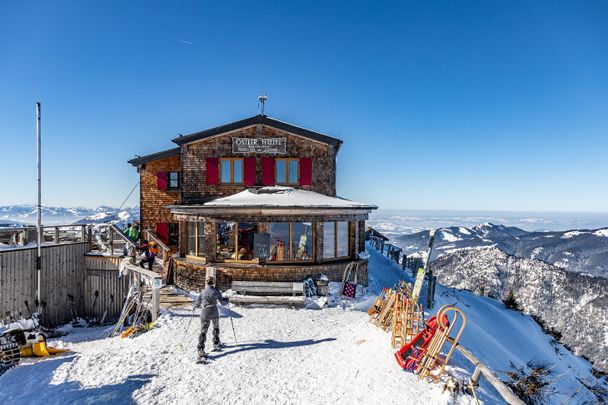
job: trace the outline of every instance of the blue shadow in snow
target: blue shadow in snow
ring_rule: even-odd
[[[268,339],[258,343],[247,343],[231,345],[225,347],[224,351],[217,354],[209,355],[208,357],[211,361],[225,356],[251,350],[266,349],[280,349],[297,347],[313,345],[336,340],[336,338],[326,338],[317,340],[311,339],[289,342],[284,342],[276,341],[272,339]],[[225,350],[227,349],[233,349],[231,350]]]
[[[10,370],[0,377],[0,404],[62,404],[130,404],[134,403],[132,396],[134,392],[149,382],[156,375],[146,374],[129,376],[125,381],[115,384],[104,385],[90,388],[84,387],[78,382],[68,381],[57,384],[52,383],[55,372],[61,365],[73,361],[77,356],[73,354],[44,360],[40,360],[32,364],[22,364]]]

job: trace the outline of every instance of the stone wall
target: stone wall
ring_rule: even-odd
[[[143,229],[150,229],[156,231],[156,223],[170,223],[175,222],[169,209],[164,208],[166,205],[179,204],[180,198],[180,190],[158,190],[157,185],[157,172],[180,171],[180,155],[170,157],[153,161],[143,165],[140,170],[140,199],[141,211],[140,222]]]
[[[344,260],[319,264],[274,266],[268,265],[264,266],[255,264],[217,263],[206,265],[189,259],[177,259],[175,263],[175,271],[174,280],[176,286],[188,291],[198,291],[205,287],[206,270],[207,266],[216,268],[217,286],[223,291],[230,289],[232,281],[236,280],[257,281],[288,281],[295,282],[302,281],[309,275],[315,278],[319,273],[323,273],[332,281],[342,281],[345,268],[353,260]],[[368,260],[357,260],[360,262],[359,282],[367,287],[368,279]]]
[[[182,198],[182,203],[190,203],[203,202],[205,198],[231,195],[248,188],[242,185],[206,185],[206,158],[239,157],[257,157],[256,185],[262,186],[262,174],[261,157],[285,158],[294,157],[294,158],[309,157],[313,158],[313,173],[311,186],[296,186],[302,189],[307,189],[331,196],[336,196],[336,160],[336,151],[333,146],[296,135],[270,127],[259,125],[224,134],[183,145],[182,150],[182,173],[183,177]],[[272,138],[284,137],[287,141],[287,153],[283,155],[256,153],[232,154],[232,137],[249,138],[265,137]]]

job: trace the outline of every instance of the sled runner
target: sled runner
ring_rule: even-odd
[[[403,346],[400,350],[395,353],[395,357],[399,366],[405,370],[411,371],[415,371],[420,363],[430,343],[438,328],[438,324],[437,317],[432,317],[425,325],[422,331],[421,331],[408,343]],[[447,324],[449,320],[445,317],[443,324]]]

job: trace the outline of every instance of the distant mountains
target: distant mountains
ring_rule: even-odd
[[[572,272],[579,272],[602,277],[608,277],[608,228],[589,230],[554,231],[546,232],[530,232],[514,227],[485,223],[470,228],[466,227],[450,227],[437,230],[432,260],[438,257],[458,250],[493,246],[510,255],[522,258],[540,260]],[[403,248],[407,255],[421,250],[425,250],[428,244],[429,229],[418,233],[401,235],[394,238],[396,244]]]
[[[42,206],[42,219],[43,225],[62,225],[86,223],[104,223],[111,222],[119,224],[129,222],[139,217],[139,207],[130,207],[121,209],[119,213],[115,207],[105,206],[101,206],[96,208],[74,207],[69,208],[63,207],[58,207]],[[36,223],[37,217],[37,207],[32,204],[19,204],[21,205],[0,206],[0,227],[32,225]]]
[[[534,316],[542,326],[576,354],[588,358],[597,369],[608,373],[608,279],[568,271],[542,261],[516,257],[508,254],[495,247],[484,247],[457,250],[442,256],[432,262],[433,271],[437,275],[439,283],[445,286],[472,291],[479,295],[483,295],[503,300],[511,289],[514,293],[515,299],[521,310]]]

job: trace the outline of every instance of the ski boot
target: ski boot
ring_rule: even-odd
[[[199,352],[198,354],[197,361],[195,361],[199,364],[206,364],[208,360],[207,353],[203,352]]]

